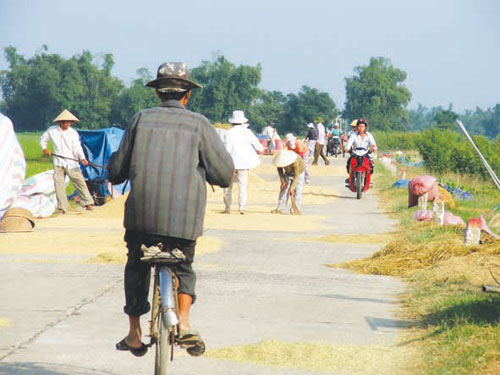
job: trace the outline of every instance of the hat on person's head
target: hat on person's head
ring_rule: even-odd
[[[280,150],[273,158],[272,162],[275,167],[285,167],[293,163],[297,159],[297,155],[295,152],[287,150]]]
[[[314,124],[312,123],[308,123],[307,126],[309,128],[314,128]]]
[[[352,127],[356,127],[357,125],[357,121],[359,120],[356,119],[352,121],[351,124]]]
[[[248,122],[249,121],[245,116],[244,111],[240,110],[236,110],[235,112],[234,110],[232,115],[228,120],[228,122],[232,124],[243,124]]]
[[[335,127],[339,127],[340,126],[338,122],[337,121],[334,125]]]
[[[323,122],[323,118],[320,116],[319,116],[315,119],[315,123],[321,123]]]
[[[365,118],[361,118],[359,119],[358,119],[356,124],[357,126],[361,124],[365,124],[365,127],[369,127],[368,126],[367,122]]]
[[[79,119],[66,109],[60,113],[60,114],[52,121],[56,123],[66,121],[75,122],[79,122]]]
[[[195,88],[199,88],[203,87],[189,79],[189,71],[186,64],[182,62],[167,62],[160,65],[157,72],[157,78],[147,83],[146,86],[154,88],[161,92],[178,92],[187,91]]]
[[[287,133],[285,137],[286,141],[294,142],[296,138],[292,133]]]

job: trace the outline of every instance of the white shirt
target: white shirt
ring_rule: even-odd
[[[275,140],[280,139],[280,138],[276,130],[277,129],[270,126],[268,126],[264,128],[262,134],[267,136],[270,140],[274,139]]]
[[[325,143],[325,128],[323,124],[321,123],[317,123],[316,126],[318,133],[317,143],[324,145]]]
[[[373,145],[376,151],[376,143],[371,133],[367,132],[366,132],[364,137],[362,138],[359,134],[358,132],[353,132],[349,138],[349,139],[346,145],[346,150],[348,150],[352,147],[355,149],[359,148],[363,148],[368,150]]]
[[[256,152],[257,151],[261,152],[264,150],[263,146],[259,141],[257,137],[253,134],[251,130],[241,125],[237,125],[227,131],[225,139],[225,146],[232,158],[236,169],[250,169],[254,168],[260,164],[260,160]]]
[[[85,159],[78,132],[71,127],[71,126],[63,132],[59,125],[53,125],[42,134],[40,142],[42,149],[46,149],[49,141],[53,141],[54,150],[54,154],[64,156],[73,159],[81,160]],[[79,162],[54,156],[54,160],[53,161],[55,166],[60,166],[68,168],[79,168]]]

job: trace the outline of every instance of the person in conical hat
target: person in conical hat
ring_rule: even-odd
[[[232,184],[237,181],[239,192],[239,210],[240,214],[245,214],[245,207],[247,203],[247,190],[248,174],[249,170],[255,168],[260,164],[260,160],[256,152],[263,152],[264,148],[252,131],[247,128],[248,120],[245,116],[244,111],[236,110],[228,121],[233,127],[226,132],[225,141],[225,146],[232,158],[235,166],[235,171],[233,181],[229,187],[224,189],[224,200],[225,208],[223,212],[229,215],[232,201]]]
[[[87,210],[93,210],[94,201],[88,189],[80,168],[80,163],[84,165],[89,165],[85,156],[80,142],[79,133],[70,126],[74,123],[79,122],[79,119],[65,108],[53,121],[57,124],[50,127],[45,131],[41,137],[40,144],[44,154],[47,156],[53,155],[48,148],[49,142],[52,142],[54,150],[53,160],[54,166],[54,180],[57,202],[57,213],[62,214],[66,213],[69,207],[66,194],[66,189],[65,178],[67,175],[72,182],[80,198],[80,204]]]
[[[178,278],[179,334],[175,341],[191,355],[198,356],[203,354],[205,346],[198,332],[190,328],[190,309],[196,298],[196,275],[192,266],[194,259],[197,238],[202,235],[206,204],[206,189],[207,183],[225,188],[233,181],[234,163],[213,125],[202,115],[186,109],[192,90],[201,87],[190,79],[187,65],[182,62],[165,62],[158,67],[156,79],[146,84],[154,89],[162,104],[156,107],[144,109],[135,114],[123,136],[119,149],[112,155],[107,164],[110,182],[117,184],[129,179],[131,187],[125,206],[124,224],[128,259],[125,268],[125,301],[124,312],[128,317],[129,329],[127,335],[115,345],[117,350],[129,351],[136,356],[144,356],[149,348],[142,341],[140,317],[149,312],[150,306],[148,301],[151,267],[142,261],[141,245],[150,246],[161,243],[164,250],[178,249],[186,255],[186,261],[173,267]]]
[[[304,161],[298,155],[296,152],[288,150],[281,150],[274,156],[272,161],[274,166],[276,167],[280,178],[280,190],[277,208],[271,211],[273,213],[284,214],[288,203],[289,195],[294,198],[296,205],[299,210],[301,209],[302,193],[304,185],[305,165]],[[290,214],[298,214],[301,212],[295,212],[292,206],[290,210]]]

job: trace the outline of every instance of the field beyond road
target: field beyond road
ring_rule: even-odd
[[[249,202],[246,215],[239,215],[235,205],[234,214],[224,215],[221,188],[209,193],[204,235],[199,241],[194,265],[198,275],[197,300],[192,311],[192,323],[206,341],[208,349],[205,357],[193,358],[178,350],[170,372],[176,374],[404,374],[404,364],[412,354],[411,347],[397,345],[404,329],[413,323],[398,318],[397,295],[405,290],[405,285],[394,277],[361,275],[325,265],[367,257],[382,247],[396,222],[381,212],[374,192],[370,191],[359,201],[343,186],[345,160],[332,158],[332,165],[311,167],[312,181],[304,190],[303,216],[274,215],[269,212],[276,206],[279,184],[276,171],[270,164],[270,157],[262,157],[263,164],[253,171],[249,179]],[[0,235],[0,287],[3,302],[0,306],[0,374],[153,374],[153,350],[140,359],[114,349],[114,345],[126,334],[128,323],[123,311],[123,266],[126,251],[123,241],[122,215],[123,197],[89,213],[76,210],[70,214],[37,221],[34,233]],[[142,318],[143,332],[147,331],[148,315]],[[237,202],[237,189],[235,185],[232,202]]]

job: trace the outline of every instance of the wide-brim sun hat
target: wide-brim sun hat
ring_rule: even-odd
[[[309,128],[314,128],[314,124],[312,123],[308,123],[307,126]]]
[[[297,155],[295,152],[287,150],[280,150],[273,158],[272,162],[275,167],[285,167],[293,163],[297,159]]]
[[[356,127],[357,125],[357,121],[359,120],[356,119],[352,121],[351,124],[352,127]]]
[[[79,122],[79,119],[66,109],[65,109],[52,121],[56,123],[59,122],[67,121],[74,122]]]
[[[232,124],[244,124],[248,122],[249,121],[245,116],[244,111],[240,110],[236,110],[235,112],[234,110],[232,115],[228,120],[228,122]]]
[[[285,137],[286,141],[295,142],[296,138],[292,133],[289,133],[285,135]]]
[[[315,120],[316,123],[321,123],[323,122],[323,118],[320,116],[318,116]]]
[[[161,91],[187,91],[196,88],[201,88],[202,86],[190,80],[190,76],[188,68],[186,64],[182,62],[167,62],[160,65],[157,72],[157,78],[147,83],[146,86],[158,89]]]

